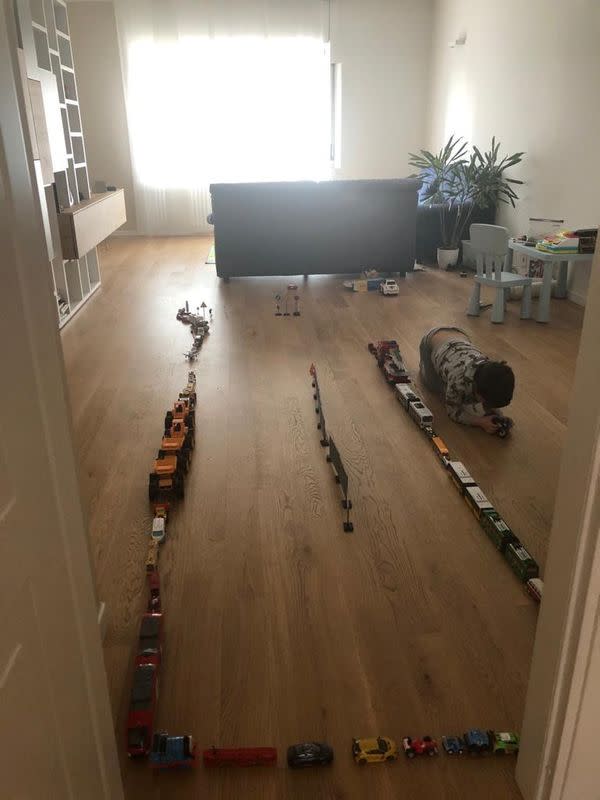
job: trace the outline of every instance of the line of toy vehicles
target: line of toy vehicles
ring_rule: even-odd
[[[196,313],[190,312],[188,300],[186,301],[185,306],[178,309],[176,318],[185,324],[189,324],[193,341],[192,346],[189,351],[184,354],[189,363],[195,360],[206,336],[209,334],[209,322],[200,313],[199,306]],[[206,304],[202,302],[202,308],[206,309]],[[212,308],[209,312],[212,319]]]
[[[408,760],[423,756],[434,757],[442,751],[449,756],[459,756],[465,754],[479,756],[491,754],[499,756],[518,753],[520,741],[519,735],[513,732],[502,732],[480,729],[471,729],[461,735],[442,736],[441,749],[437,740],[428,735],[421,738],[403,737],[402,742],[402,751]],[[191,736],[170,736],[165,730],[154,733],[148,755],[150,763],[154,768],[191,768],[198,764],[196,746]],[[277,763],[278,753],[275,747],[218,748],[213,746],[202,751],[202,763],[207,767],[246,766],[271,766]],[[393,738],[379,736],[368,738],[352,739],[351,748],[352,758],[359,765],[397,761],[401,752]],[[287,747],[287,763],[290,768],[300,768],[332,765],[334,758],[334,750],[328,743],[312,741],[295,744]]]
[[[462,462],[451,460],[449,450],[442,438],[433,429],[434,418],[432,412],[417,394],[405,366],[396,340],[383,340],[367,346],[374,356],[388,383],[393,385],[399,402],[428,438],[437,456],[447,471],[449,476],[485,532],[508,563],[514,573],[526,586],[527,591],[539,602],[543,592],[543,582],[539,577],[539,566],[469,473]],[[503,437],[508,434],[510,422],[501,429]]]
[[[184,496],[184,477],[188,470],[195,441],[196,375],[189,371],[187,385],[165,417],[163,437],[153,469],[149,476],[148,491],[153,517],[146,563],[146,572],[149,591],[147,609],[142,617],[135,659],[135,666],[127,724],[127,752],[130,757],[148,756],[153,767],[185,766],[193,756],[194,746],[191,736],[170,736],[164,732],[153,733],[161,662],[164,619],[162,613],[160,578],[158,568],[159,550],[166,537],[168,514],[173,501]]]

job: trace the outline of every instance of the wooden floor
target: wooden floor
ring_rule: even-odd
[[[186,381],[189,330],[174,318],[185,299],[214,308],[214,324],[198,360],[197,444],[185,499],[172,516],[160,560],[166,627],[158,722],[172,732],[192,732],[200,745],[275,745],[279,750],[279,767],[153,775],[146,765],[121,759],[127,799],[161,800],[205,797],[226,800],[355,800],[396,798],[509,800],[520,796],[513,778],[514,760],[437,758],[433,761],[357,767],[350,757],[351,736],[453,734],[475,726],[519,730],[538,611],[451,486],[425,440],[395,400],[365,346],[370,339],[397,338],[410,370],[417,371],[419,338],[434,323],[462,325],[489,354],[507,359],[515,369],[514,436],[505,442],[450,422],[436,399],[426,396],[436,415],[436,427],[543,566],[545,558],[583,311],[567,301],[553,301],[551,325],[518,320],[518,304],[511,304],[505,325],[492,326],[488,312],[476,320],[464,316],[471,281],[435,270],[408,276],[396,298],[346,292],[339,277],[313,277],[300,285],[302,317],[275,317],[273,296],[287,285],[285,279],[253,278],[221,283],[204,260],[212,242],[207,238],[116,239],[100,251],[103,288],[62,333],[84,498],[87,503],[99,594],[109,608],[105,656],[119,750],[122,756],[135,641],[146,598],[144,563],[148,537],[147,473],[160,441],[164,413]],[[318,365],[327,421],[350,470],[355,533],[343,533],[339,493],[319,442],[308,369],[312,360]],[[333,768],[296,773],[285,768],[286,745],[308,739],[328,740],[337,752]]]

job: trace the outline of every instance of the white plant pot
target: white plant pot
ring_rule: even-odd
[[[447,271],[450,267],[455,266],[458,260],[459,253],[459,249],[449,249],[437,248],[437,260],[439,268]]]

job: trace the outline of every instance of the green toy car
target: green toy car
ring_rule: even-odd
[[[519,735],[513,732],[496,732],[490,731],[488,735],[490,736],[491,750],[495,755],[512,754],[518,753],[520,740]]]

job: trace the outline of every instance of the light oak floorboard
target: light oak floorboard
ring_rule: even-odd
[[[399,298],[349,293],[334,276],[300,279],[302,317],[275,318],[273,294],[287,286],[286,278],[250,278],[221,283],[205,261],[211,238],[114,239],[100,249],[103,288],[62,332],[83,498],[87,506],[99,597],[108,603],[105,660],[127,798],[161,800],[207,797],[223,800],[353,800],[399,798],[510,800],[517,797],[513,759],[438,759],[358,768],[349,757],[351,736],[460,733],[472,726],[519,730],[537,615],[536,607],[477,525],[422,436],[395,400],[365,345],[379,338],[397,338],[412,374],[417,374],[419,337],[430,327],[442,323],[460,325],[489,354],[507,359],[517,371],[514,436],[504,442],[450,422],[437,399],[424,394],[436,416],[436,428],[544,567],[583,311],[567,301],[553,301],[551,325],[518,319],[518,304],[510,304],[504,325],[491,325],[488,311],[475,319],[464,316],[472,281],[432,269],[401,280]],[[166,633],[157,724],[174,733],[192,732],[199,745],[273,745],[279,748],[279,767],[153,775],[144,763],[131,763],[122,755],[134,648],[146,594],[144,563],[150,522],[146,477],[160,440],[164,412],[186,382],[189,330],[174,318],[186,298],[194,306],[203,300],[214,309],[214,322],[195,367],[198,379],[197,442],[184,500],[171,517],[160,560]],[[354,506],[355,534],[343,533],[339,491],[319,442],[308,369],[312,360],[318,366],[327,422],[347,463]],[[336,748],[333,768],[296,773],[284,766],[288,743],[325,738]]]

